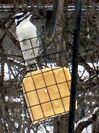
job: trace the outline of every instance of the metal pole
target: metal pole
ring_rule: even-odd
[[[73,51],[72,60],[72,75],[71,86],[70,99],[70,103],[69,118],[68,129],[68,133],[74,133],[74,128],[75,112],[75,106],[76,98],[77,82],[77,78],[78,62],[78,55],[79,51],[80,37],[80,30],[81,14],[81,0],[75,0],[75,22],[74,37],[73,46],[72,53]]]

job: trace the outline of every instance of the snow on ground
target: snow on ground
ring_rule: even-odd
[[[6,63],[4,66],[4,80],[8,80],[10,77],[10,73],[8,67],[8,65]]]
[[[42,124],[39,126],[37,133],[47,133],[47,131],[48,131],[48,133],[53,133],[53,126],[46,126],[46,130],[45,129],[44,126]],[[36,133],[31,129],[30,133]],[[27,130],[24,132],[27,133]],[[46,131],[46,130],[48,130]]]
[[[91,124],[86,128],[83,128],[85,129],[81,132],[84,133],[92,133],[92,124]]]
[[[89,75],[87,71],[85,70],[83,66],[79,65],[78,66],[78,72],[79,76],[83,79],[88,79],[89,77]],[[5,73],[4,74],[5,78],[4,79],[6,80],[13,79],[13,75],[11,73],[8,68],[8,66],[5,62],[4,69]],[[56,64],[54,63],[48,63],[47,66],[50,67],[55,68],[56,66]],[[13,67],[13,69],[14,69],[14,68]],[[14,71],[13,70],[13,72],[14,72]]]
[[[82,133],[92,133],[92,125],[91,123],[88,127],[83,129]],[[75,129],[78,125],[78,124],[84,121],[87,121],[89,117],[90,119],[91,116],[87,117],[86,117],[78,121],[78,123],[75,123]]]
[[[92,124],[90,125],[86,128],[85,127],[83,131],[81,132],[83,133],[92,133]],[[40,128],[37,132],[38,133],[47,133],[45,130],[43,126],[41,127]],[[53,127],[51,126],[47,126],[48,133],[53,133]],[[34,131],[32,129],[30,133],[34,133]],[[27,133],[27,131],[24,132]]]
[[[78,73],[82,80],[83,79],[84,81],[88,80],[89,76],[89,74],[82,65],[78,65]],[[8,68],[8,66],[5,62],[4,68],[5,72],[5,78],[4,79],[6,80],[13,79],[13,75],[11,73]],[[94,69],[94,68],[97,69],[98,69],[99,65],[99,60],[97,63],[93,63],[92,65],[92,63],[88,63],[89,66]],[[47,63],[47,66],[50,67],[55,68],[56,67],[56,63]],[[69,67],[71,71],[71,66],[69,63]],[[13,67],[13,71],[14,73],[14,69]]]
[[[85,69],[83,66],[79,65],[78,66],[78,73],[82,80],[86,81],[87,79],[88,81],[89,75],[89,74]]]

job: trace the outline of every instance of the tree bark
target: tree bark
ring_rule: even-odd
[[[55,15],[56,18],[54,24],[55,27],[53,28],[54,30],[54,37],[56,40],[56,45],[55,43],[56,47],[56,53],[57,51],[56,57],[57,65],[60,66],[65,66],[66,64],[65,52],[64,54],[65,50],[65,47],[63,35],[63,31],[64,17],[64,0],[55,0],[54,2],[54,4],[57,6],[56,10],[56,14],[52,14]],[[68,122],[68,115],[65,115],[61,116],[57,118],[56,119],[54,123],[54,133],[65,133],[67,132]],[[57,3],[55,3],[55,2],[59,2]]]

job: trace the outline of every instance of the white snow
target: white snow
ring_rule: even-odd
[[[99,110],[99,107],[96,107],[93,112],[94,115],[95,113],[96,112]]]
[[[91,124],[86,128],[83,128],[85,129],[81,132],[84,133],[92,133],[92,124]]]
[[[5,81],[10,79],[14,79],[13,75],[11,73],[11,71],[10,71],[8,66],[6,62],[4,65],[4,79]],[[14,68],[11,68],[13,72],[14,72]]]
[[[88,81],[89,75],[89,74],[86,70],[82,65],[78,65],[78,73],[82,80],[86,81],[87,79]],[[13,79],[13,75],[11,73],[8,68],[8,66],[5,62],[4,68],[5,74],[4,73],[5,77],[4,79],[6,80]],[[93,63],[92,65],[92,63],[88,63],[91,68],[93,68],[98,69],[99,65],[99,60],[97,63]],[[55,68],[56,67],[56,63],[47,63],[47,66],[50,67]],[[71,71],[71,64],[69,64],[69,68]],[[12,68],[13,70],[14,73],[14,68]]]
[[[47,133],[43,125],[41,124],[38,129],[37,133]],[[53,133],[53,126],[46,126],[46,128],[48,132],[49,133]],[[36,133],[31,129],[30,133]],[[27,131],[24,132],[27,133]]]
[[[89,77],[89,73],[87,72],[83,66],[79,65],[78,66],[78,73],[81,78],[82,79],[86,81]]]

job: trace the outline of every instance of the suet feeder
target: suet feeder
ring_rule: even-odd
[[[70,91],[71,77],[69,71],[69,69],[65,67],[57,67],[55,68],[45,68],[41,70],[34,71],[27,73],[27,74],[23,80],[22,86],[24,95],[29,113],[30,115],[30,117],[33,123],[34,123],[50,118],[48,117],[53,117],[57,116],[61,114],[67,113],[69,111],[69,107]]]

